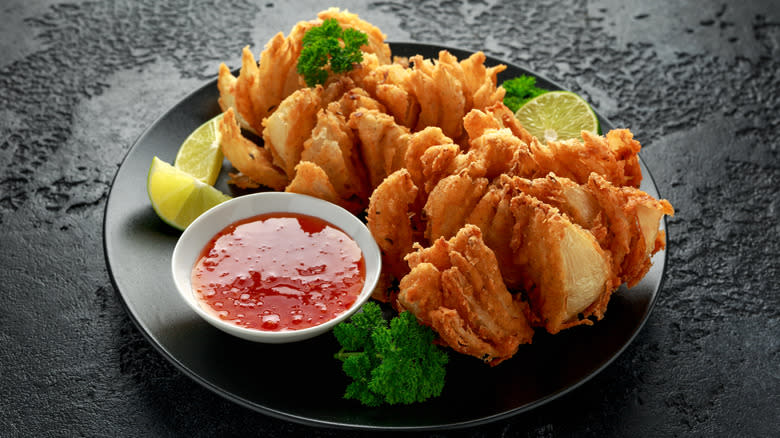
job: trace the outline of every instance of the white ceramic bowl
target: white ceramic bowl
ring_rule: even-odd
[[[181,296],[190,307],[207,322],[225,332],[251,341],[267,343],[283,343],[303,340],[325,333],[357,311],[369,298],[377,283],[381,268],[381,257],[379,249],[371,233],[362,222],[346,210],[336,205],[310,196],[281,192],[265,192],[237,197],[216,206],[200,216],[182,233],[175,247],[172,258],[172,271],[174,282]],[[191,275],[193,267],[202,250],[212,237],[229,225],[239,220],[258,215],[276,212],[283,212],[303,214],[320,218],[338,227],[356,241],[363,253],[365,261],[365,281],[362,291],[353,305],[346,311],[332,319],[319,325],[298,330],[276,331],[265,331],[242,327],[221,319],[203,307],[193,291],[191,283]]]

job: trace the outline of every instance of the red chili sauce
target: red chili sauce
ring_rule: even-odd
[[[192,271],[192,285],[198,297],[222,319],[244,327],[268,331],[296,330],[314,326],[332,319],[349,308],[361,292],[365,279],[365,260],[357,243],[344,232],[326,221],[306,215],[287,213],[274,213],[256,216],[233,223],[213,237],[203,250]]]

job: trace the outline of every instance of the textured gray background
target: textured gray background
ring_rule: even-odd
[[[662,195],[672,202],[678,214],[669,223],[668,277],[655,310],[634,343],[606,370],[576,391],[539,409],[479,428],[429,434],[433,436],[776,436],[780,426],[779,288],[780,228],[778,221],[780,86],[780,6],[777,1],[497,1],[418,1],[410,2],[336,2],[380,27],[393,41],[435,42],[483,51],[539,72],[583,95],[617,126],[631,128],[644,147],[642,152]],[[323,7],[321,1],[291,2],[148,1],[60,2],[32,0],[3,0],[0,11],[0,322],[1,436],[332,436],[357,436],[361,433],[310,428],[270,418],[225,401],[184,376],[149,345],[127,316],[109,280],[102,249],[102,214],[113,175],[137,136],[169,107],[215,74],[220,61],[237,66],[242,45],[251,44],[256,52],[278,30],[287,33],[296,21],[310,18]]]

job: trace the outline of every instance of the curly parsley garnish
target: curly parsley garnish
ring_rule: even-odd
[[[540,95],[548,91],[548,90],[536,87],[536,78],[532,76],[523,75],[504,81],[501,86],[507,91],[504,98],[504,103],[511,111],[515,112],[525,103],[531,99]]]
[[[383,317],[380,306],[372,301],[363,306],[363,311],[353,315],[350,321],[341,323],[334,328],[334,334],[343,348],[334,356],[343,362],[342,367],[346,374],[353,379],[346,389],[345,398],[358,400],[366,406],[378,406],[384,403],[392,404],[421,402],[431,397],[439,396],[444,386],[446,370],[445,365],[448,361],[448,355],[433,343],[436,334],[430,328],[420,324],[411,312],[404,312],[391,319],[389,324]]]
[[[305,34],[302,41],[303,47],[297,65],[297,72],[304,77],[307,86],[312,87],[325,82],[330,72],[338,74],[351,70],[355,64],[359,64],[363,59],[360,47],[368,44],[368,39],[366,34],[358,30],[350,28],[342,29],[337,20],[332,18],[325,20],[321,26],[311,28]]]

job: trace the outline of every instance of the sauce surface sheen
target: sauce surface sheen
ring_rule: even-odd
[[[252,217],[233,223],[215,235],[204,248],[193,269],[192,286],[198,299],[222,319],[244,327],[268,331],[296,330],[314,326],[332,319],[349,308],[354,303],[361,291],[365,280],[365,263],[361,250],[355,241],[340,229],[319,218],[294,213],[272,213]]]

